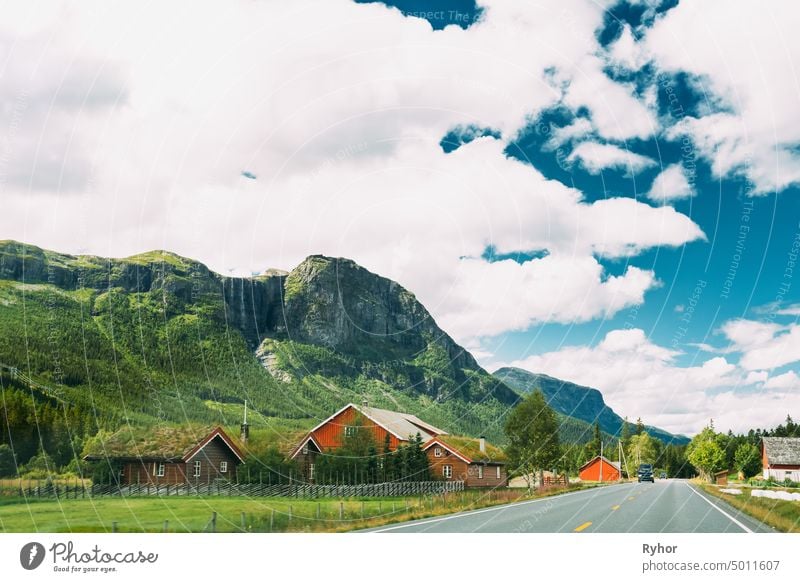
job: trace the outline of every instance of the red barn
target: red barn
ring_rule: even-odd
[[[597,456],[584,464],[579,470],[579,475],[582,481],[616,481],[620,479],[621,475],[619,463],[613,462],[602,456]]]
[[[385,442],[388,434],[389,450],[393,451],[419,434],[424,443],[439,435],[448,433],[423,421],[413,415],[370,407],[365,404],[360,406],[350,403],[313,428],[301,441],[290,454],[290,458],[295,459],[308,480],[314,481],[315,457],[323,451],[334,450],[342,445],[345,437],[357,430],[370,430],[373,441],[381,447]]]

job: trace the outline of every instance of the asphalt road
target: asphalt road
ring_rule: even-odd
[[[742,533],[774,531],[759,521],[741,513],[730,505],[708,496],[684,480],[657,480],[656,483],[629,483],[579,491],[552,497],[375,528],[373,532],[426,532],[447,533],[470,532],[496,533],[535,532],[624,533],[628,532],[647,533]]]

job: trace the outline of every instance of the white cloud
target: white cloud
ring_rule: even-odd
[[[789,371],[785,373],[777,376],[769,378],[765,383],[763,387],[767,388],[779,390],[796,391],[800,392],[800,375],[799,377],[795,371]]]
[[[721,331],[731,342],[731,351],[741,352],[740,365],[749,370],[771,370],[789,364],[800,361],[800,325],[796,324],[784,326],[778,324],[739,319],[728,322],[722,326]]]
[[[800,316],[800,304],[793,304],[781,309],[776,312],[777,315],[786,316]]]
[[[347,0],[300,0],[290,3],[235,3],[221,12],[215,3],[179,2],[153,8],[144,4],[65,3],[48,11],[13,2],[0,24],[0,46],[12,47],[0,89],[0,126],[15,129],[5,135],[17,168],[49,163],[42,175],[59,179],[33,187],[14,179],[0,180],[4,204],[0,225],[2,235],[65,251],[117,256],[163,247],[203,261],[220,272],[250,273],[268,267],[292,268],[308,254],[322,253],[349,257],[413,290],[446,328],[463,341],[545,321],[583,321],[643,302],[644,294],[658,284],[655,273],[630,266],[610,277],[595,257],[626,258],[658,245],[677,246],[704,236],[695,223],[670,208],[655,208],[624,198],[585,203],[580,192],[546,180],[531,167],[504,156],[504,142],[480,138],[450,154],[443,154],[437,142],[453,125],[477,123],[513,136],[535,113],[558,102],[563,95],[546,82],[546,71],[557,69],[568,78],[571,103],[585,103],[600,134],[615,137],[650,134],[652,120],[627,87],[616,87],[602,72],[594,33],[604,17],[600,8],[583,0],[526,5],[488,1],[485,20],[464,30],[454,26],[434,33],[428,24],[377,4],[359,5]],[[547,255],[521,265],[508,261],[489,263],[478,258],[490,243],[501,252],[546,251]],[[257,181],[242,178],[243,169],[259,177]],[[625,155],[628,164],[640,164],[636,155]]]
[[[641,329],[611,330],[597,346],[565,347],[556,351],[533,356],[507,364],[600,389],[608,403],[617,413],[631,417],[641,417],[648,423],[676,433],[696,434],[712,417],[718,430],[745,431],[753,427],[776,425],[784,419],[786,411],[800,406],[800,393],[789,381],[797,378],[787,373],[772,379],[773,384],[760,389],[751,384],[767,380],[766,374],[749,374],[723,357],[714,357],[701,363],[682,366],[678,363],[679,352],[664,348],[652,342]]]
[[[650,199],[666,205],[669,202],[694,196],[694,192],[686,177],[680,164],[674,164],[664,169],[655,179],[650,190],[646,196]]]
[[[573,163],[577,161],[588,171],[596,175],[606,169],[622,169],[630,175],[634,175],[642,170],[655,165],[652,159],[629,151],[613,144],[605,144],[594,142],[584,142],[576,146],[567,158],[567,161]]]
[[[800,43],[796,42],[795,13],[785,4],[756,5],[745,0],[710,0],[705,2],[681,3],[658,20],[646,37],[646,49],[654,58],[659,68],[668,71],[687,71],[705,80],[704,90],[725,99],[731,111],[698,118],[685,117],[671,133],[692,136],[700,154],[707,158],[718,176],[744,174],[753,182],[752,194],[765,194],[800,182],[800,156],[793,147],[800,141],[800,110],[797,106],[800,89],[796,65],[800,58]]]

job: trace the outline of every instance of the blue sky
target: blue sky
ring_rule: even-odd
[[[534,3],[443,1],[233,2],[224,14],[189,2],[110,9],[100,0],[39,10],[12,1],[0,26],[0,46],[9,47],[0,85],[0,190],[4,198],[0,235],[67,252],[121,257],[159,247],[201,260],[222,274],[253,274],[271,267],[290,269],[311,253],[347,257],[413,290],[442,327],[489,368],[512,364],[598,388],[618,411],[677,432],[697,432],[712,416],[722,429],[774,425],[800,406],[800,295],[794,275],[800,228],[800,87],[793,72],[800,55],[795,33],[796,7],[785,1],[757,9],[743,0],[692,2],[557,0]],[[185,27],[187,9],[196,25]]]

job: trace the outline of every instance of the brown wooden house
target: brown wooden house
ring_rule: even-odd
[[[423,450],[427,453],[433,478],[443,480],[464,480],[466,487],[506,487],[509,482],[506,467],[507,458],[502,450],[486,442],[483,437],[477,439],[468,437],[440,434],[425,443]]]
[[[121,485],[136,484],[209,484],[221,479],[235,482],[238,465],[244,462],[244,456],[239,447],[225,432],[221,427],[209,428],[160,426],[153,428],[143,429],[123,428],[98,443],[90,453],[85,456],[85,460],[108,462],[119,471],[118,476]]]

